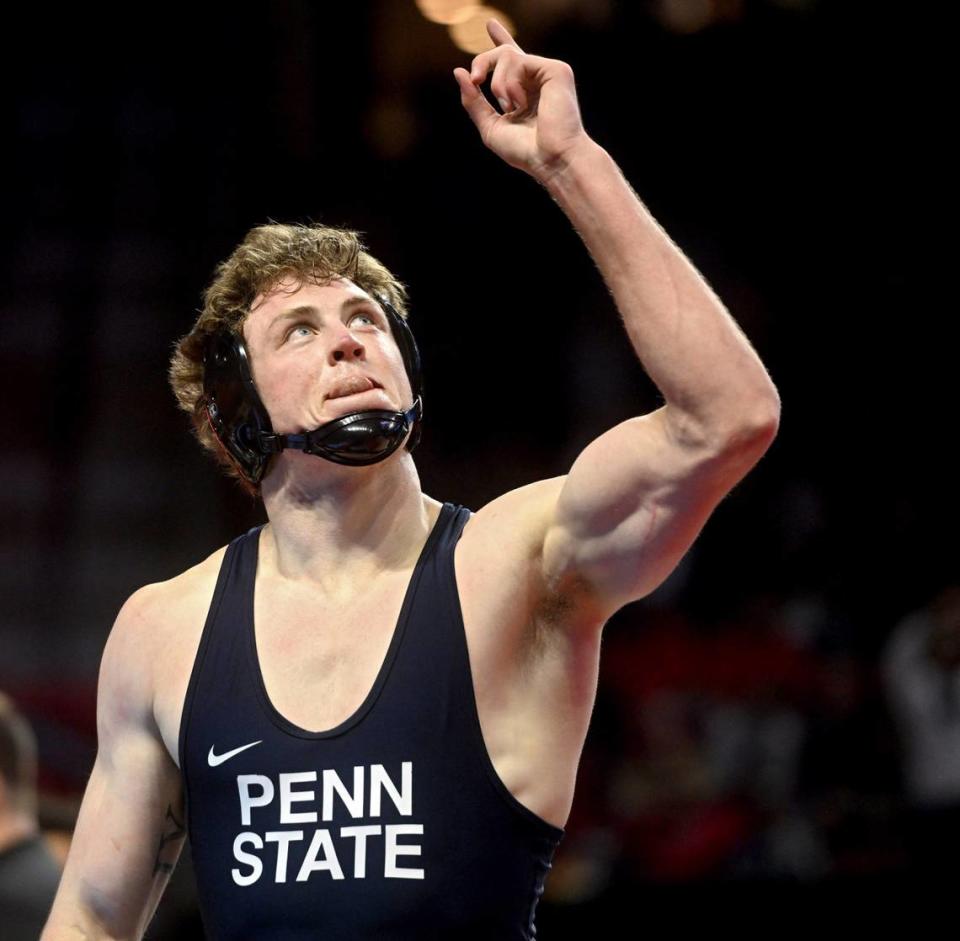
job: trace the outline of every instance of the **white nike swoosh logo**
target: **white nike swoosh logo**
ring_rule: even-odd
[[[210,767],[216,767],[231,758],[249,748],[262,743],[262,739],[234,749],[220,755],[215,755],[213,746],[211,746],[208,756],[208,763]]]

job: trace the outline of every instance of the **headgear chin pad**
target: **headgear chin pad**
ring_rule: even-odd
[[[241,334],[224,328],[209,335],[204,354],[204,392],[201,403],[214,434],[249,482],[259,484],[265,474],[271,455],[288,448],[299,449],[337,463],[358,466],[376,463],[391,455],[406,438],[406,449],[412,452],[421,438],[423,380],[419,352],[410,327],[384,295],[373,295],[385,311],[403,360],[413,393],[413,404],[409,410],[396,412],[382,409],[366,410],[345,415],[307,433],[280,435],[274,433],[269,416],[254,383],[249,356]]]

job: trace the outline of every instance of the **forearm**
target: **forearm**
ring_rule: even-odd
[[[67,941],[71,939],[122,939],[136,941],[142,938],[183,846],[185,833],[181,820],[181,798],[179,773],[166,756],[158,752],[161,747],[148,732],[123,730],[119,736],[101,722],[100,746],[81,806],[63,875],[40,941]]]
[[[719,299],[637,197],[608,153],[589,138],[565,165],[542,183],[576,228],[613,295],[632,345],[646,371],[663,395],[679,432],[694,439],[721,441],[777,422],[780,396],[754,349]]]

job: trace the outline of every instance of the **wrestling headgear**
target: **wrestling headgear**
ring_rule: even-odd
[[[274,434],[268,413],[254,384],[248,353],[242,336],[225,329],[209,335],[204,356],[204,394],[201,405],[216,436],[250,482],[257,485],[264,475],[270,456],[287,448],[297,449],[345,465],[369,465],[383,460],[397,449],[410,432],[405,448],[411,452],[420,441],[422,413],[422,379],[419,353],[411,329],[384,295],[373,295],[385,311],[404,363],[413,394],[413,404],[407,412],[378,409],[355,412],[328,422],[305,434]]]

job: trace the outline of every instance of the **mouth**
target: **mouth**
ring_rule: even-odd
[[[329,409],[330,420],[341,417],[346,414],[366,408],[382,408],[386,407],[383,403],[385,396],[384,390],[375,384],[367,388],[359,391],[329,396],[325,404]]]
[[[383,391],[378,387],[370,387],[372,388],[356,392],[327,397],[331,400],[351,399],[366,395],[367,393],[374,392],[378,392]]]
[[[380,385],[368,377],[356,375],[348,377],[336,385],[327,396],[326,399],[345,398],[350,398],[356,395],[380,389]]]

